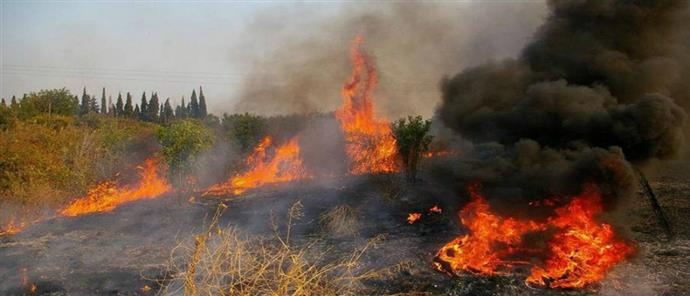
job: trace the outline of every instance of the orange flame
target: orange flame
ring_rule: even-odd
[[[24,230],[28,223],[25,221],[18,221],[13,217],[3,226],[0,229],[0,236],[9,235],[13,235],[18,233]]]
[[[574,197],[569,204],[555,210],[556,216],[548,219],[544,224],[530,220],[524,221],[499,216],[491,211],[489,205],[482,196],[477,193],[477,185],[471,185],[470,190],[472,201],[460,211],[461,222],[469,228],[469,234],[458,237],[440,249],[434,261],[435,268],[441,272],[454,273],[462,270],[485,275],[502,274],[504,270],[518,264],[528,264],[529,260],[511,260],[529,252],[521,245],[523,235],[532,232],[540,232],[551,228],[556,229],[556,233],[542,253],[551,253],[544,267],[534,266],[525,283],[556,288],[580,288],[603,279],[608,269],[620,262],[635,250],[623,241],[616,239],[611,226],[607,224],[596,222],[594,217],[602,211],[601,196],[595,186],[586,186],[581,194]]]
[[[293,138],[284,144],[276,148],[273,157],[269,158],[266,150],[272,146],[272,138],[267,135],[255,148],[252,154],[247,158],[246,163],[250,168],[247,172],[233,176],[227,182],[211,186],[203,195],[219,195],[230,194],[239,195],[249,189],[268,184],[286,182],[297,180],[310,177],[303,165],[303,161],[300,155],[300,148],[297,138]]]
[[[587,186],[584,191],[565,206],[556,210],[556,216],[549,219],[549,224],[559,229],[549,243],[550,256],[547,260],[544,267],[535,266],[526,281],[529,284],[558,288],[580,288],[603,279],[608,269],[619,263],[634,252],[634,248],[623,241],[616,238],[611,225],[596,222],[594,217],[602,212],[601,196],[597,189],[592,186]]]
[[[433,207],[429,209],[430,213],[434,213],[438,214],[442,213],[442,208],[441,208],[436,205],[433,206]]]
[[[419,220],[421,219],[422,215],[421,213],[409,213],[407,219],[408,224],[413,224]]]
[[[86,196],[76,200],[60,211],[59,214],[65,216],[77,216],[91,213],[111,211],[121,204],[143,199],[152,199],[170,191],[171,187],[167,180],[158,174],[156,160],[152,159],[147,159],[140,168],[141,170],[141,181],[135,188],[118,188],[114,181],[109,181],[103,182],[90,189]]]
[[[353,65],[353,72],[348,81],[342,88],[343,105],[334,114],[339,121],[344,132],[346,141],[346,153],[350,159],[349,171],[353,174],[380,173],[386,173],[398,171],[398,167],[396,142],[392,134],[390,126],[385,118],[376,118],[374,113],[373,92],[377,83],[376,70],[368,55],[360,48],[363,38],[359,36],[354,39],[351,49],[351,58]]]

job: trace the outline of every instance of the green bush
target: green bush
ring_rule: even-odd
[[[211,131],[203,124],[196,120],[189,119],[175,122],[167,126],[160,127],[157,132],[157,136],[162,147],[162,154],[171,169],[171,173],[177,175],[176,185],[182,185],[182,174],[188,172],[192,167],[194,158],[201,152],[212,145],[214,141]]]
[[[398,150],[405,166],[408,178],[412,181],[416,181],[417,165],[422,153],[428,150],[433,136],[428,134],[431,124],[430,120],[423,120],[421,116],[413,117],[409,115],[407,119],[402,118],[392,124],[392,131],[396,141]]]

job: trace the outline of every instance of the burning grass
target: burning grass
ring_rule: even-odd
[[[315,239],[303,242],[291,237],[292,223],[301,217],[301,205],[298,201],[289,209],[285,231],[282,235],[274,222],[274,236],[270,238],[246,235],[236,228],[221,228],[218,224],[219,218],[226,207],[221,203],[209,226],[203,234],[197,235],[193,246],[179,245],[173,252],[170,271],[173,279],[162,286],[162,294],[176,294],[184,291],[184,295],[339,295],[347,293],[355,293],[361,289],[360,281],[377,277],[379,272],[361,267],[360,258],[376,241],[372,240],[346,256],[333,256],[330,249],[322,247],[319,240]],[[338,216],[342,216],[342,210],[337,210]]]

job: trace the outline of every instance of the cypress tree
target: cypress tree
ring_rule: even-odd
[[[79,115],[84,115],[88,113],[90,108],[90,99],[86,93],[86,90],[84,86],[83,91],[83,93],[81,99]]]
[[[157,93],[153,93],[152,97],[149,103],[147,113],[148,111],[147,118],[151,121],[156,123],[159,119],[159,101]]]
[[[182,119],[186,118],[187,116],[187,107],[185,103],[184,97],[182,97],[181,103],[179,107],[179,112],[176,113],[176,117]]]
[[[10,108],[13,109],[17,109],[19,106],[19,104],[18,104],[15,96],[13,95],[11,99]]]
[[[130,93],[128,91],[126,95],[126,100],[124,108],[124,117],[127,117],[132,118],[133,116],[133,112],[132,97]]]
[[[98,113],[99,111],[99,106],[95,95],[90,95],[89,98],[89,108],[87,113],[90,112]]]
[[[107,114],[108,112],[108,107],[106,104],[105,88],[103,88],[102,91],[101,104],[100,109],[100,113],[103,114]]]
[[[147,101],[146,94],[147,93],[143,92],[141,100],[141,106],[139,119],[146,121],[150,121],[148,110],[148,105]]]
[[[2,98],[1,103],[1,104],[3,108],[7,108],[7,106],[5,98]]]
[[[161,122],[166,123],[173,119],[174,113],[173,115],[173,110],[170,104],[170,100],[168,97],[165,102],[161,111]]]
[[[200,85],[199,102],[199,109],[201,118],[205,118],[207,115],[207,108],[205,99],[202,88]]]
[[[124,107],[123,100],[121,94],[122,93],[118,93],[118,97],[117,99],[115,112],[115,116],[120,117],[124,117],[124,112],[123,105]]]
[[[189,108],[190,110],[190,116],[193,118],[198,118],[200,117],[199,106],[196,93],[194,89],[191,96],[191,100]]]
[[[132,116],[134,118],[141,118],[141,112],[138,104],[135,104],[135,106]]]

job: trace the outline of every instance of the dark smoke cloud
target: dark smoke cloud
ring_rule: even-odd
[[[545,5],[537,2],[521,3],[494,2],[474,3],[411,3],[360,2],[343,4],[334,15],[314,20],[309,15],[322,14],[325,7],[317,5],[288,5],[267,11],[254,22],[246,33],[248,53],[243,60],[251,70],[247,80],[241,87],[239,100],[232,111],[241,112],[253,112],[267,115],[313,112],[331,112],[341,104],[340,89],[351,71],[349,52],[350,42],[358,33],[364,37],[366,50],[375,57],[378,70],[379,86],[375,95],[378,110],[393,119],[410,114],[432,115],[440,97],[437,81],[460,68],[479,64],[487,60],[512,56],[520,49],[543,20]]]
[[[610,209],[618,203],[620,197],[629,197],[636,186],[631,164],[640,165],[654,159],[669,159],[681,150],[689,98],[687,73],[690,68],[688,33],[687,3],[683,1],[641,1],[586,0],[582,1],[549,1],[550,16],[518,58],[494,62],[467,69],[442,83],[443,101],[436,113],[443,123],[477,145],[479,165],[460,169],[459,175],[521,190],[525,199],[576,193],[585,182],[594,182],[602,189]]]

